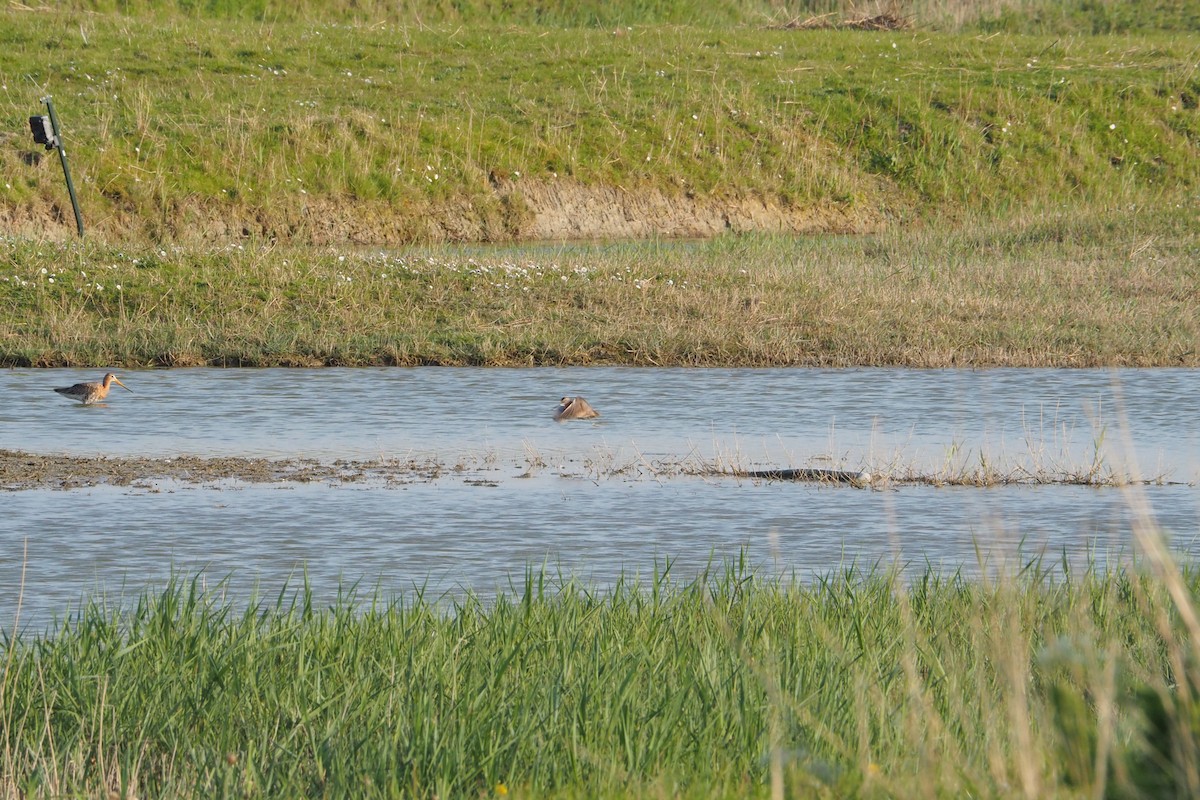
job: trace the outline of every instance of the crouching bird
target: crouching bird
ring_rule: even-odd
[[[582,397],[578,396],[572,397],[568,396],[562,398],[553,418],[559,422],[572,419],[583,419],[599,417],[601,415]]]

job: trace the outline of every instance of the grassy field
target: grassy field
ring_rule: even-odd
[[[682,585],[663,575],[600,593],[534,571],[492,602],[469,596],[450,605],[429,597],[384,602],[351,595],[330,607],[317,607],[304,591],[244,606],[183,581],[147,594],[124,611],[92,603],[67,616],[52,636],[27,632],[5,638],[0,703],[0,797],[597,797],[1190,797],[1200,788],[1194,618],[1195,573],[1133,568],[1052,577],[1045,565],[1032,564],[1008,579],[977,581],[933,574],[908,584],[889,574],[848,569],[808,584],[756,575],[737,564]]]
[[[717,366],[850,365],[965,366],[1197,366],[1200,362],[1200,243],[1191,210],[1163,208],[1119,218],[1049,217],[947,231],[898,232],[856,237],[729,236],[701,242],[407,248],[397,251],[353,247],[303,248],[250,243],[202,249],[171,246],[117,247],[93,241],[56,243],[0,238],[0,287],[0,365],[55,366],[487,365],[504,366],[607,364]]]
[[[475,25],[500,23],[549,27],[605,27],[619,25],[673,24],[714,27],[815,20],[830,26],[885,14],[933,30],[980,33],[1099,34],[1164,31],[1195,31],[1200,20],[1200,5],[1191,0],[1146,3],[1135,0],[877,0],[873,2],[848,2],[844,0],[717,0],[702,4],[681,0],[579,0],[571,2],[536,0],[508,0],[501,5],[491,0],[410,0],[400,3],[379,0],[60,0],[49,5],[57,9],[142,16],[235,19],[272,22],[314,20],[344,24]]]
[[[783,29],[778,21],[838,11],[834,4],[716,4],[705,17],[678,17],[691,3],[512,5],[503,17],[488,3],[375,4],[173,3],[147,0],[0,10],[0,115],[12,133],[1,134],[0,365],[640,364],[739,365],[1197,365],[1200,84],[1191,0],[1134,13],[1128,3],[916,3],[897,6],[910,26],[897,30]],[[25,124],[46,93],[55,97],[89,234],[79,244],[56,158],[33,145]],[[729,231],[705,243],[529,244],[529,236],[625,230],[642,215],[666,232]],[[631,23],[614,29],[596,9],[608,9]],[[794,230],[837,234],[792,239]]]
[[[249,235],[294,242],[343,241],[389,245],[444,239],[518,239],[534,211],[550,214],[546,193],[607,189],[683,203],[759,202],[784,218],[833,216],[852,228],[926,224],[1067,207],[1089,211],[1197,200],[1200,85],[1195,33],[1149,32],[1135,36],[979,35],[912,29],[896,31],[784,30],[749,24],[714,27],[659,25],[622,29],[487,25],[433,27],[384,22],[376,25],[25,11],[0,10],[0,116],[9,132],[0,151],[5,216],[74,235],[59,164],[31,142],[25,118],[43,112],[40,97],[54,96],[86,219],[94,233],[113,242],[227,240]]]

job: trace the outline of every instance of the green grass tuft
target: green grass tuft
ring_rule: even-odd
[[[239,607],[192,582],[176,581],[125,609],[86,604],[51,633],[6,639],[1,709],[3,796],[81,795],[200,796],[489,796],[502,784],[516,796],[767,796],[776,785],[793,794],[1005,797],[1018,785],[1037,796],[1187,790],[1197,762],[1194,694],[1173,689],[1179,656],[1189,650],[1164,582],[1134,569],[1053,577],[1035,562],[1014,579],[982,582],[931,573],[905,584],[895,574],[847,569],[807,584],[761,576],[737,564],[679,584],[665,570],[648,581],[626,580],[602,593],[534,569],[491,601],[470,595],[452,602],[422,596],[387,601],[350,592],[322,607],[306,588]],[[1196,575],[1184,573],[1188,596],[1196,597]]]

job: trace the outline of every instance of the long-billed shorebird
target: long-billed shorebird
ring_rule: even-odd
[[[567,396],[562,398],[554,416],[555,421],[561,421],[573,419],[582,419],[599,417],[600,415],[583,397],[577,396],[573,397]]]
[[[128,391],[133,392],[126,386],[112,373],[106,373],[100,382],[86,382],[78,383],[68,387],[58,388],[53,390],[69,398],[80,401],[84,405],[96,403],[105,399],[113,383],[121,386]]]

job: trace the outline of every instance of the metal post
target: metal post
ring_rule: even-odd
[[[68,190],[73,208],[79,237],[84,236],[84,228],[81,213],[69,169],[66,153],[62,143],[62,139],[56,114],[53,105],[51,96],[47,96],[41,99],[47,107],[54,137],[54,144],[57,148],[64,173]]]

